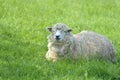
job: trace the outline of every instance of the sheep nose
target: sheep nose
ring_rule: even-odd
[[[60,38],[60,36],[58,35],[56,35],[56,39],[59,40]]]
[[[56,35],[56,38],[59,38],[59,35]]]

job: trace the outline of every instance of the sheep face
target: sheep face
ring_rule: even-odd
[[[71,31],[71,29],[68,30],[66,26],[67,25],[61,24],[56,24],[56,26],[55,24],[53,28],[48,28],[48,29],[52,34],[52,36],[54,40],[59,42],[64,41],[65,38],[67,34],[69,34]]]

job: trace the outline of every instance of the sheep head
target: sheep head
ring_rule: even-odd
[[[66,36],[66,35],[71,34],[69,33],[73,30],[66,28],[68,27],[64,24],[58,23],[53,26],[55,27],[50,28],[52,27],[47,28],[49,32],[53,33],[52,34],[52,38],[56,41],[59,42],[64,41],[64,40]]]

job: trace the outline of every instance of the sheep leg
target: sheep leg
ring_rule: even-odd
[[[49,49],[45,56],[47,60],[50,60],[48,61],[52,60],[53,62],[57,61],[57,56],[55,52],[50,50]]]

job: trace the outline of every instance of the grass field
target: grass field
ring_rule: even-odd
[[[0,80],[120,80],[120,0],[0,0]],[[46,31],[46,27],[51,26],[58,22],[67,24],[71,28],[73,29],[73,33],[77,33],[81,31],[82,30],[87,30],[94,31],[107,37],[112,41],[116,49],[117,54],[116,55],[118,60],[117,64],[113,64],[109,62],[92,60],[91,61],[83,60],[77,60],[79,61],[71,60],[62,60],[55,63],[47,61],[44,56],[45,56],[47,49],[47,36],[50,33]]]

